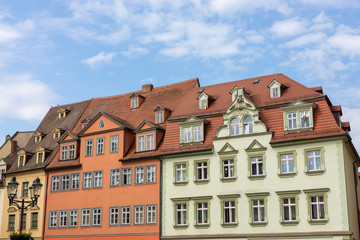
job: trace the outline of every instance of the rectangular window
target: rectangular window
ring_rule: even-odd
[[[276,98],[280,97],[279,91],[280,93],[279,89],[280,90],[278,87],[274,87],[273,89],[272,87],[272,98]]]
[[[72,174],[71,177],[71,188],[72,190],[76,190],[79,189],[80,180],[80,176],[79,173],[74,173],[76,174]]]
[[[69,226],[72,227],[77,227],[78,219],[78,210],[69,210]]]
[[[90,209],[82,209],[81,222],[81,226],[86,227],[90,226]]]
[[[53,176],[52,179],[51,186],[51,190],[52,192],[59,191],[59,189],[60,181],[59,176]]]
[[[207,174],[208,172],[208,166],[207,162],[197,162],[196,165],[196,180],[207,180],[208,178]]]
[[[315,171],[322,170],[321,161],[321,151],[319,150],[315,150],[317,151],[307,151],[308,170],[309,171]]]
[[[111,207],[109,211],[110,213],[110,223],[108,224],[113,225],[118,225],[119,223],[119,208],[117,207]]]
[[[130,207],[126,206],[128,207],[121,207],[121,224],[124,225],[130,225],[131,216],[131,212],[129,211],[131,211]]]
[[[22,185],[22,197],[28,197],[29,183],[30,182],[23,182]]]
[[[183,128],[183,142],[186,143],[190,142],[191,140],[191,128],[189,127],[185,127],[187,128]]]
[[[144,224],[144,207],[142,206],[134,206],[134,224]]]
[[[37,158],[38,156],[38,164],[43,163],[44,159],[44,153],[43,152],[39,152]]]
[[[104,152],[104,138],[99,138],[98,137],[97,142],[96,154],[103,154]]]
[[[258,223],[265,222],[265,212],[264,199],[255,199],[257,200],[252,200],[252,209],[253,219],[253,223]]]
[[[140,166],[142,167],[135,167],[135,184],[143,184],[144,182],[144,167]]]
[[[306,128],[310,127],[310,112],[308,111],[301,111],[300,114],[301,128]]]
[[[201,141],[201,133],[202,127],[200,126],[195,126],[193,127],[194,133],[194,142]]]
[[[137,108],[138,106],[137,102],[137,98],[135,97],[136,98],[132,98],[132,108]]]
[[[146,150],[145,149],[145,136],[138,136],[138,152]]]
[[[111,136],[110,139],[110,152],[118,152],[118,137],[116,134],[115,136]]]
[[[196,224],[199,225],[207,225],[208,223],[208,204],[207,202],[204,202],[200,203],[196,203]]]
[[[112,169],[110,172],[110,185],[113,186],[117,186],[119,185],[120,177],[120,169]]]
[[[207,99],[201,99],[199,103],[199,108],[202,109],[207,109]]]
[[[156,113],[156,123],[159,123],[157,124],[162,123],[163,123],[163,112],[161,111],[157,112]]]
[[[234,160],[232,159],[222,160],[223,166],[223,177],[224,179],[233,178],[235,177],[234,164]]]
[[[62,146],[61,149],[61,160],[66,160],[67,158],[67,146]]]
[[[297,114],[296,112],[294,113],[289,113],[287,114],[288,122],[288,128],[289,130],[296,129],[297,127]]]
[[[92,176],[91,172],[86,172],[84,173],[83,174],[83,188],[91,188],[91,174]]]
[[[122,185],[131,185],[131,177],[132,179],[131,172],[131,168],[122,168]]]
[[[15,215],[9,215],[8,226],[8,230],[10,230],[14,231],[15,229]]]
[[[68,175],[62,175],[61,178],[62,179],[61,182],[61,190],[64,191],[69,190],[70,186],[70,176]]]
[[[187,225],[187,204],[183,203],[181,204],[177,204],[175,205],[176,209],[176,226],[183,226]]]
[[[73,144],[69,145],[69,159],[75,159],[75,146],[76,145]]]
[[[180,164],[176,164],[175,166],[176,170],[174,171],[176,171],[176,175],[175,180],[177,182],[186,182],[187,180],[187,172],[186,163],[182,163]]]
[[[156,205],[148,205],[146,208],[146,223],[149,224],[156,224]]]
[[[284,174],[290,173],[294,173],[294,161],[293,154],[291,153],[287,154],[282,154],[280,155],[281,167],[281,173]]]
[[[93,152],[93,140],[91,139],[87,140],[86,139],[85,146],[85,156],[92,156]]]
[[[50,211],[49,216],[49,226],[50,228],[54,228],[57,227],[57,212],[55,211]]]
[[[146,146],[146,150],[154,150],[154,135],[152,134],[148,134],[150,135],[146,135],[147,144]]]
[[[28,228],[26,226],[26,220],[27,216],[25,212],[23,215],[22,221],[22,225],[23,229],[24,229]]]
[[[59,227],[66,227],[67,225],[67,211],[65,210],[61,210],[63,211],[59,211]]]
[[[325,220],[325,209],[324,196],[311,196],[310,198],[311,216],[311,220]]]
[[[156,181],[156,166],[154,165],[150,166],[147,166],[146,169],[147,176],[146,181],[148,183],[155,183]]]
[[[231,224],[236,223],[236,210],[235,201],[223,201],[224,220],[224,224]]]
[[[31,229],[37,229],[38,227],[38,214],[36,211],[35,213],[31,213]]]
[[[284,198],[282,199],[283,209],[283,221],[286,222],[296,221],[296,201],[294,197],[289,197],[291,198]]]
[[[259,176],[263,175],[263,158],[261,157],[252,157],[250,158],[251,162],[251,176]]]
[[[20,167],[24,166],[25,162],[25,156],[21,155],[23,156],[19,156],[19,167]]]
[[[101,224],[101,209],[99,208],[94,208],[92,211],[93,215],[92,216],[92,225],[95,226],[100,226]]]
[[[95,171],[94,174],[94,182],[93,187],[95,188],[102,187],[102,178],[103,174],[102,171]]]

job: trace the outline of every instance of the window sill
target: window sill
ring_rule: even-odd
[[[255,226],[264,226],[268,224],[268,222],[266,221],[262,222],[251,222],[250,225]]]
[[[284,225],[295,225],[299,224],[299,220],[295,220],[293,221],[281,221],[280,223]]]
[[[207,184],[209,181],[209,179],[204,179],[206,180],[195,180],[194,183],[197,184]]]
[[[237,227],[238,225],[238,223],[236,222],[234,223],[222,223],[221,226],[224,227],[230,227],[228,228],[233,227]]]
[[[293,177],[297,175],[297,172],[294,172],[290,173],[278,173],[278,176],[281,178],[288,178]]]
[[[189,228],[188,227],[188,225],[175,225],[172,227],[179,229]]]
[[[233,177],[229,178],[221,178],[221,181],[224,182],[233,182],[237,180],[237,178],[236,177]]]
[[[323,169],[319,170],[309,171],[309,170],[305,172],[307,175],[321,175],[325,173],[325,169]]]
[[[193,142],[195,141],[184,143],[180,143],[180,147],[192,146],[197,145],[202,145],[203,144],[203,140],[199,141]]]
[[[252,176],[252,175],[247,177],[251,180],[261,180],[265,178],[267,176],[265,175],[258,175]]]
[[[210,226],[210,224],[208,223],[206,224],[195,224],[194,227],[197,228],[201,228],[199,229],[204,228],[209,228]]]
[[[318,225],[326,224],[328,221],[328,219],[323,219],[325,220],[311,220],[307,221],[311,224]]]
[[[306,128],[299,128],[288,130],[284,130],[284,134],[286,135],[291,134],[295,134],[307,132],[311,132],[313,131],[313,127],[310,127]]]
[[[174,185],[183,186],[188,184],[188,181],[184,181],[180,182],[173,182]]]

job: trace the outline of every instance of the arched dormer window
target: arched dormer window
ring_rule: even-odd
[[[239,120],[236,118],[235,118],[231,120],[230,125],[230,135],[232,136],[239,135]]]
[[[253,133],[253,128],[252,117],[248,116],[244,118],[243,123],[244,134],[248,134]]]

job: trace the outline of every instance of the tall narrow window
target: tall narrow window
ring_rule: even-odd
[[[37,158],[38,165],[39,164],[43,163],[44,159],[44,152],[39,152],[37,155],[38,160]]]
[[[249,116],[248,116],[244,118],[243,122],[244,130],[243,128],[244,134],[248,134],[253,133],[253,127],[252,118]]]
[[[291,153],[289,154],[282,154],[280,155],[281,167],[281,172],[282,174],[293,173],[294,171],[294,161],[293,154]]]
[[[123,168],[122,171],[122,185],[131,185],[131,168]]]
[[[68,175],[62,175],[61,180],[61,190],[64,191],[69,190],[70,186],[70,176]]]
[[[49,226],[50,228],[54,228],[57,227],[57,212],[55,211],[50,211],[49,216]]]
[[[78,222],[78,210],[69,210],[69,226],[72,227],[76,227]]]
[[[292,198],[284,198],[282,199],[283,207],[283,221],[286,222],[296,221],[296,202],[294,197],[290,197]]]
[[[231,224],[236,223],[236,210],[235,201],[223,201],[224,220],[224,224]]]
[[[82,209],[81,224],[81,226],[86,227],[90,226],[90,209]]]
[[[145,136],[138,136],[138,152],[146,150],[145,149]]]
[[[236,118],[235,118],[231,120],[230,125],[230,135],[233,136],[241,134],[239,132],[239,120]]]
[[[20,155],[19,158],[19,164],[18,162],[19,167],[21,167],[25,165],[25,156],[24,155]]]
[[[201,99],[199,103],[199,109],[204,110],[202,109],[207,109],[207,99]]]
[[[153,150],[154,148],[154,135],[152,134],[150,134],[146,136],[147,143],[146,146],[146,150]]]
[[[15,230],[15,215],[9,215],[8,224],[8,230],[12,231]]]
[[[144,183],[144,167],[140,166],[142,167],[135,167],[135,184],[140,184]]]
[[[196,203],[196,224],[199,225],[204,225],[208,224],[208,204],[207,202],[204,202],[200,203]]]
[[[224,160],[222,161],[223,165],[223,178],[225,179],[229,178],[233,178],[235,177],[234,166],[234,160],[232,159],[227,159],[229,160]]]
[[[91,188],[91,172],[86,172],[84,173],[83,174],[83,188]]]
[[[176,204],[176,225],[179,226],[183,226],[187,225],[187,206],[184,202],[183,204]]]
[[[288,128],[289,130],[294,129],[298,128],[297,127],[297,113],[289,113],[287,114],[288,122]]]
[[[319,150],[315,150],[317,151],[308,151],[307,154],[308,167],[308,171],[315,171],[322,170],[321,161],[321,151]]]
[[[190,127],[187,127],[183,128],[183,142],[186,143],[190,142],[191,140],[191,129]]]
[[[93,187],[95,188],[102,187],[102,180],[103,176],[102,171],[95,171],[94,174],[94,182]]]
[[[201,141],[201,137],[202,127],[200,126],[195,126],[193,127],[194,131],[194,142],[196,142]]]
[[[146,172],[147,176],[146,181],[148,183],[155,183],[156,181],[156,166],[154,165],[150,165],[152,166],[147,166],[146,168]]]
[[[22,185],[22,197],[28,197],[29,183],[30,182],[23,182]]]
[[[59,227],[66,227],[67,225],[67,211],[65,210],[61,211],[59,211]]]
[[[146,207],[146,223],[149,224],[156,224],[156,205],[150,205]]]
[[[144,207],[142,206],[134,206],[134,224],[143,224],[144,222]]]
[[[138,102],[136,97],[134,98],[132,98],[132,108],[137,108],[138,106]]]
[[[253,223],[258,223],[265,222],[265,212],[264,199],[255,199],[257,200],[252,200],[252,205]]]
[[[311,216],[311,220],[325,220],[325,209],[324,196],[313,196],[311,197],[310,198]]]
[[[251,162],[251,176],[259,176],[263,175],[263,158],[261,157],[252,157],[250,158]]]
[[[92,218],[92,225],[95,226],[100,226],[101,224],[101,209],[99,208],[94,208],[92,212],[93,213]]]
[[[208,165],[207,167],[207,162],[197,162],[196,165],[196,179],[199,180],[207,180],[207,171]]]
[[[38,213],[36,212],[32,213],[31,214],[31,229],[37,229],[38,227]]]
[[[306,128],[310,127],[310,112],[308,111],[301,111],[300,114],[301,128]]]
[[[110,139],[110,152],[118,152],[118,137],[116,134],[115,136],[111,136]]]
[[[122,207],[121,210],[121,224],[124,225],[130,225],[131,216],[131,212],[129,211],[131,211],[130,207],[126,206],[128,207]]]
[[[69,159],[75,159],[75,146],[76,145],[73,144],[69,145]]]
[[[156,123],[161,124],[159,123],[163,123],[163,111],[159,111],[157,112],[156,113]]]
[[[104,152],[104,138],[98,138],[97,141],[97,145],[96,154],[103,154]]]
[[[59,191],[60,181],[60,180],[59,176],[53,176],[52,179],[51,186],[51,190],[52,192]]]
[[[117,186],[119,185],[120,177],[120,169],[112,169],[110,173],[110,185],[113,186]]]
[[[186,172],[187,172],[186,164],[184,163],[180,163],[182,164],[177,164],[175,165],[176,171],[175,169],[176,173],[176,177],[175,177],[176,182],[185,182],[187,181],[187,177],[185,176],[187,176]]]
[[[67,158],[67,146],[62,146],[61,149],[61,160],[66,160]]]
[[[113,207],[111,208],[110,209],[110,223],[108,224],[113,225],[118,225],[119,223],[119,208],[117,207]]]
[[[74,190],[79,189],[80,180],[80,176],[79,173],[74,173],[76,174],[72,174],[71,177],[71,189]]]
[[[93,150],[93,140],[91,139],[87,140],[86,140],[85,146],[86,144],[85,155],[86,156],[91,156],[93,153],[92,154]]]

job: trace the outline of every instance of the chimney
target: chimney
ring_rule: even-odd
[[[151,84],[144,84],[146,85],[142,85],[142,93],[147,93],[151,92],[152,88],[153,90],[153,85]]]
[[[11,139],[11,136],[10,135],[6,135],[5,140],[5,142]]]
[[[17,149],[17,141],[13,140],[15,141],[11,141],[11,154],[12,154],[16,153]]]

